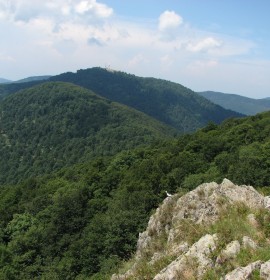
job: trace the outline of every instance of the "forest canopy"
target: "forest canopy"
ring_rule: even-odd
[[[270,176],[268,171],[270,167],[269,155],[270,141],[270,112],[246,118],[227,120],[219,126],[212,123],[195,133],[143,147],[127,150],[106,158],[103,157],[62,169],[46,176],[29,179],[17,185],[1,187],[0,191],[1,253],[0,278],[7,279],[50,279],[107,279],[122,261],[130,257],[134,251],[138,235],[145,227],[151,213],[165,197],[165,189],[171,193],[189,191],[202,182],[220,181],[225,177],[239,184],[250,184],[267,192],[270,185]]]

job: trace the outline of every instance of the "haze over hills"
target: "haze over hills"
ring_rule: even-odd
[[[224,108],[238,112],[247,115],[254,115],[258,113],[270,110],[270,98],[256,99],[246,97],[235,94],[230,94],[219,92],[210,91],[207,91],[203,92],[199,92],[197,93],[206,98],[214,103],[219,105],[223,107]]]
[[[52,75],[45,75],[41,76],[33,76],[22,79],[15,81],[13,82],[16,83],[23,83],[27,82],[40,81],[48,80],[51,76]]]
[[[52,76],[50,75],[45,75],[43,76],[35,76],[29,77],[14,81],[8,80],[9,79],[0,78],[0,84],[3,83],[22,83],[36,81],[40,81],[49,79]]]
[[[4,99],[0,105],[0,150],[1,154],[0,165],[0,183],[16,181],[40,174],[46,174],[59,168],[90,159],[98,155],[107,156],[143,144],[148,144],[155,140],[169,138],[176,134],[175,130],[138,111],[105,99],[84,88],[71,84],[60,82],[48,82],[19,92]]]
[[[4,78],[0,78],[0,84],[3,83],[7,83],[12,82],[12,81]]]

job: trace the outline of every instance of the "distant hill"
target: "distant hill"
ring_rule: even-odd
[[[101,68],[90,68],[92,69],[80,70],[75,73],[66,73],[56,76],[51,77],[50,80],[55,81],[61,81],[70,82],[92,90],[100,95],[117,102],[127,105],[145,113],[175,128],[181,132],[188,132],[193,131],[205,125],[210,121],[217,123],[221,122],[225,119],[232,117],[240,117],[241,114],[228,110],[216,105],[195,93],[191,90],[179,84],[159,79],[151,78],[143,78],[121,72],[108,70]]]
[[[42,81],[47,80],[52,76],[48,75],[44,75],[46,76],[34,76],[18,80],[13,83],[23,83],[37,81]]]
[[[46,82],[42,80],[38,80],[38,81],[25,82],[19,83],[18,82],[14,83],[15,82],[4,84],[0,84],[0,100],[9,95],[17,92],[21,90],[29,88],[35,85],[36,85]]]
[[[0,79],[0,84],[3,83],[9,83],[13,81],[7,79],[1,78]]]
[[[91,159],[97,155],[108,156],[125,149],[129,149],[142,144],[149,144],[155,140],[168,138],[175,134],[174,130],[162,124],[142,113],[122,105],[112,102],[101,97],[88,90],[75,85],[61,82],[49,82],[30,88],[9,96],[0,104],[0,183],[9,182],[15,182],[21,179],[47,173],[65,166]]]
[[[242,114],[222,108],[189,89],[179,84],[164,80],[152,78],[144,78],[129,74],[117,71],[113,71],[97,67],[89,69],[80,70],[75,73],[68,72],[49,78],[50,81],[60,81],[72,83],[89,89],[104,97],[136,109],[162,122],[175,128],[181,133],[192,132],[212,121],[218,124],[227,118],[244,116]],[[0,99],[21,89],[25,89],[34,85],[45,82],[43,81],[33,81],[29,82],[0,85]]]
[[[258,113],[270,110],[270,98],[258,99],[254,99],[234,94],[230,94],[218,92],[210,91],[206,91],[204,92],[199,92],[200,95],[206,98],[214,103],[219,105],[227,109],[231,110],[247,115],[254,115]]]
[[[29,77],[27,78],[15,81],[10,81],[7,83],[2,83],[2,85],[0,81],[0,100],[6,96],[10,94],[12,94],[20,90],[24,89],[29,88],[35,85],[46,82],[51,76],[32,76],[34,77]]]

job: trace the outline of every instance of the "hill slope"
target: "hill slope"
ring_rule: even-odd
[[[3,83],[8,83],[13,82],[9,80],[4,78],[0,78],[0,84]]]
[[[50,82],[28,89],[7,97],[0,105],[0,125],[1,129],[0,144],[1,157],[0,162],[0,183],[9,182],[35,175],[46,173],[77,162],[88,159],[95,155],[111,155],[122,150],[149,143],[155,139],[165,138],[173,135],[173,130],[143,114],[127,107],[102,98],[87,90],[74,85],[60,82],[56,83]]]
[[[259,99],[254,99],[234,94],[229,94],[218,92],[208,91],[204,91],[206,92],[199,92],[200,95],[206,98],[214,103],[219,105],[227,109],[228,109],[247,115],[254,115],[258,113],[270,110],[270,102],[269,98]]]
[[[70,82],[92,90],[97,93],[111,100],[127,105],[145,113],[177,129],[181,132],[188,132],[196,130],[211,121],[218,123],[229,117],[240,117],[238,113],[224,109],[219,106],[215,105],[182,85],[163,80],[151,78],[142,78],[121,72],[108,70],[100,68],[90,68],[92,69],[80,70],[75,73],[65,73],[57,76],[51,77],[51,81],[61,81]]]
[[[269,151],[270,147],[270,112],[246,118],[227,120],[219,126],[212,124],[191,135],[184,135],[176,139],[150,146],[122,152],[110,158],[104,157],[62,169],[45,177],[33,178],[14,186],[4,186],[0,188],[0,246],[2,254],[0,261],[0,279],[75,279],[108,280],[115,273],[122,261],[130,258],[134,252],[139,234],[145,230],[150,216],[166,196],[165,191],[182,194],[188,192],[204,182],[222,182],[225,177],[240,185],[252,185],[269,195],[270,177]],[[244,225],[244,229],[250,229],[243,217],[250,211],[245,207],[235,208],[227,206],[222,198],[216,200],[220,206],[224,205],[230,214],[220,219],[219,229],[228,237],[222,245],[238,240],[231,233],[238,229],[238,225]],[[183,211],[182,214],[190,218],[189,214],[196,208],[203,214],[199,218],[216,213],[208,202],[208,195],[212,194],[201,187],[189,196],[188,212]],[[201,231],[210,228],[195,226],[188,219],[183,222],[183,238],[187,237],[196,244],[199,240]],[[152,272],[157,273],[174,259],[164,253],[167,258],[155,263],[155,270],[143,265],[140,273],[148,273],[137,279],[153,279]],[[269,218],[263,211],[257,220],[263,228],[261,232],[269,238]],[[163,224],[170,220],[173,211],[170,207],[160,221],[162,229],[170,229]],[[165,247],[167,235],[162,233],[154,244],[156,249]],[[206,279],[220,279],[215,270],[208,272],[215,276]],[[248,252],[242,260],[258,257]],[[265,256],[269,256],[269,248],[265,247],[267,251],[261,251]],[[199,197],[198,204],[193,198]],[[18,157],[14,157],[14,161],[18,163]],[[253,235],[247,235],[256,241]],[[231,197],[236,198],[234,191]],[[200,208],[202,202],[206,203]],[[228,268],[232,268],[230,262]],[[147,256],[152,257],[150,252]]]
[[[40,80],[37,81],[25,82],[18,83],[20,82],[13,82],[6,84],[0,84],[0,100],[1,100],[5,97],[9,95],[17,92],[24,89],[27,89],[39,84],[44,83],[44,81]]]
[[[52,75],[45,75],[41,76],[33,76],[18,80],[13,83],[23,83],[27,82],[40,81],[48,80],[51,76]]]

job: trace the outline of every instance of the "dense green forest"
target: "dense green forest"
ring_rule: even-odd
[[[210,121],[212,121],[218,124],[230,117],[239,117],[244,115],[223,108],[213,103],[187,88],[179,84],[159,79],[151,78],[144,78],[118,71],[112,71],[96,67],[90,69],[80,70],[75,73],[70,72],[51,77],[49,81],[60,81],[72,83],[91,90],[96,93],[104,97],[136,109],[164,123],[173,127],[183,133],[190,132],[202,127]],[[0,85],[0,98],[16,92],[21,89],[25,89],[45,81],[31,81],[33,82],[16,83]]]
[[[152,78],[143,78],[122,72],[108,70],[101,68],[92,68],[90,69],[80,70],[75,73],[66,73],[51,77],[50,80],[55,81],[61,81],[70,82],[92,90],[97,93],[111,100],[127,105],[145,113],[175,128],[181,132],[191,132],[205,125],[210,121],[219,123],[230,117],[240,117],[241,114],[223,108],[200,96],[191,90],[179,84],[164,80]]]
[[[44,82],[45,81],[39,80],[35,81],[25,82],[18,83],[14,83],[0,84],[0,100],[9,95],[17,92],[20,90],[26,89],[34,86]]]
[[[74,85],[61,82],[49,82],[22,91],[5,98],[0,105],[0,183],[12,183],[40,174],[45,174],[65,166],[88,160],[98,155],[109,156],[125,149],[130,149],[136,146],[150,143],[155,140],[172,137],[177,132],[142,113],[103,98],[86,89]]]
[[[270,187],[269,159],[270,143],[270,112],[242,119],[231,119],[224,122],[219,126],[212,123],[195,133],[143,147],[127,150],[110,157],[101,157],[91,161],[65,168],[46,176],[33,178],[12,186],[3,186],[0,190],[0,217],[1,227],[0,238],[1,242],[0,279],[107,279],[122,261],[130,257],[134,251],[138,235],[145,227],[152,210],[165,198],[165,190],[171,192],[191,190],[202,182],[215,181],[219,182],[225,177],[239,184],[250,184],[257,187]]]

